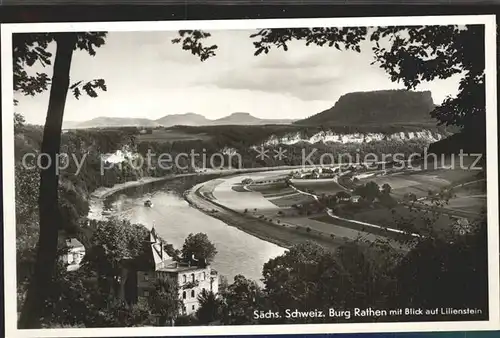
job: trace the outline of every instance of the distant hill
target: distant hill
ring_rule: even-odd
[[[184,114],[177,114],[167,115],[154,121],[162,126],[167,127],[176,125],[195,126],[199,126],[211,124],[211,120],[209,120],[204,116],[200,114],[190,113]]]
[[[63,128],[67,129],[71,129],[79,127],[77,126],[82,122],[74,121],[63,121]]]
[[[248,113],[238,112],[222,118],[211,121],[210,125],[254,125],[277,124],[290,124],[295,121],[288,119],[262,119],[255,117]]]
[[[133,118],[111,117],[98,117],[87,121],[81,122],[75,125],[67,126],[67,123],[63,123],[63,128],[92,128],[115,127],[127,127],[131,126],[138,127],[153,127],[160,126],[156,122],[149,119],[143,118]]]
[[[167,115],[156,120],[152,120],[145,118],[131,118],[109,117],[98,117],[88,121],[80,122],[68,121],[63,123],[63,129],[84,128],[94,128],[125,127],[131,126],[140,127],[156,127],[160,126],[169,127],[177,125],[190,126],[206,126],[229,125],[256,125],[279,124],[291,124],[295,120],[285,119],[262,119],[255,117],[248,113],[235,113],[219,119],[213,120],[208,119],[202,115],[193,113],[188,113],[184,114],[177,114]]]
[[[434,122],[429,114],[435,108],[430,91],[425,91],[419,92],[403,90],[382,90],[380,91],[358,92],[349,93],[340,97],[333,107],[303,120],[296,121],[295,124],[306,125],[347,125],[370,124],[413,123],[417,123]]]

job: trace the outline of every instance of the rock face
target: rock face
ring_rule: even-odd
[[[415,131],[391,133],[341,133],[330,131],[325,131],[319,132],[309,137],[303,137],[300,132],[285,134],[287,135],[279,136],[273,135],[262,144],[267,145],[280,145],[278,144],[292,145],[300,143],[305,143],[314,144],[319,143],[330,144],[366,143],[386,140],[387,141],[398,141],[402,142],[412,140],[420,140],[430,143],[438,141],[449,135],[447,134],[423,129],[419,131]]]
[[[433,120],[429,114],[435,106],[430,91],[417,92],[404,90],[381,90],[383,91],[360,92],[349,93],[341,96],[333,107],[310,117],[296,122],[296,124],[309,125],[344,125],[402,123],[429,122]]]

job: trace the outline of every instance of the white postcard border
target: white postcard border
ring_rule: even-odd
[[[498,188],[497,110],[496,23],[494,15],[387,17],[296,19],[228,20],[124,22],[57,23],[1,24],[2,48],[1,52],[2,68],[2,133],[4,232],[4,263],[5,315],[6,337],[25,337],[136,336],[219,335],[325,333],[409,332],[481,330],[500,330],[499,257]],[[445,24],[485,24],[486,58],[485,62],[486,86],[487,146],[488,265],[489,271],[489,321],[373,323],[309,324],[279,325],[210,326],[115,328],[55,329],[17,330],[17,305],[16,278],[15,203],[14,182],[13,86],[12,75],[12,34],[23,32],[92,31],[162,31],[186,29],[223,30],[243,30],[264,28],[283,28],[345,26],[447,25]]]

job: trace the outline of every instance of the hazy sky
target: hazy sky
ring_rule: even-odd
[[[288,52],[275,49],[268,54],[253,55],[254,47],[249,36],[254,31],[214,31],[209,41],[218,45],[217,56],[202,63],[194,56],[170,42],[178,34],[174,32],[109,32],[105,46],[98,49],[95,58],[81,51],[75,52],[71,72],[72,81],[105,78],[109,90],[94,99],[84,96],[77,100],[69,96],[65,112],[65,121],[81,121],[100,116],[119,117],[143,117],[154,119],[170,114],[193,112],[215,119],[235,112],[248,112],[255,116],[263,118],[303,118],[317,113],[332,106],[341,95],[349,92],[396,88],[403,87],[391,82],[385,72],[376,65],[370,65],[373,55],[368,44],[362,53],[339,51],[334,48],[307,46],[301,42],[292,43]],[[20,102],[16,110],[24,115],[30,123],[43,123],[48,105],[48,91],[35,97],[17,97]],[[417,90],[431,90],[434,101],[438,104],[448,95],[457,93],[458,77],[423,85]],[[51,75],[52,69],[37,66],[36,71],[44,71]]]

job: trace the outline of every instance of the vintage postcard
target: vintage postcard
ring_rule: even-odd
[[[494,16],[453,16],[199,21],[2,24],[2,131],[6,325],[8,337],[199,335],[480,330],[499,329],[499,265],[496,52],[496,24]]]

